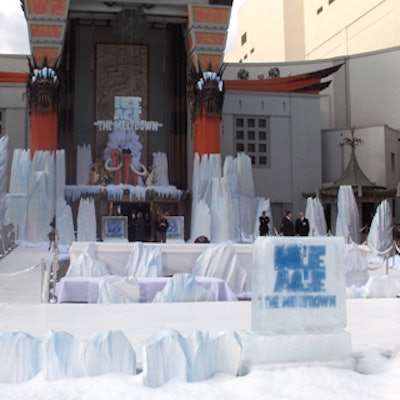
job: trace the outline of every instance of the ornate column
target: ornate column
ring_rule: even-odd
[[[192,120],[192,126],[194,138],[194,153],[205,154],[220,153],[220,122],[223,102],[224,90],[222,78],[224,52],[231,10],[231,6],[204,6],[188,5],[188,29],[186,37],[186,43],[188,51],[188,64],[190,68],[187,91]]]
[[[61,85],[58,67],[61,56],[65,33],[69,4],[69,0],[20,0],[28,25],[28,31],[32,57],[29,62],[30,72],[27,85],[29,98],[30,112],[30,148],[32,157],[36,150],[57,150],[59,93]]]

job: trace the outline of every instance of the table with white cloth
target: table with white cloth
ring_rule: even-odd
[[[176,273],[191,273],[194,265],[197,259],[211,244],[193,243],[156,243],[144,242],[143,247],[154,247],[160,249],[162,260],[162,268],[164,276],[170,276]],[[132,242],[125,243],[123,242],[95,242],[96,254],[99,259],[106,262],[110,269],[111,274],[124,276],[126,264],[133,246]],[[253,244],[243,244],[233,243],[232,245],[240,261],[242,268],[246,270],[248,277],[252,277],[252,264]],[[88,245],[91,242],[73,242],[70,248],[70,262],[72,265],[75,260]]]
[[[56,284],[56,295],[59,303],[65,302],[88,303],[97,303],[99,288],[100,277],[64,277]],[[236,296],[224,280],[218,278],[210,277],[196,276],[195,280],[206,289],[212,291],[215,295],[216,300],[221,301],[237,301]],[[172,278],[168,277],[140,277],[136,279],[140,287],[140,302],[148,303],[152,302],[157,292],[162,290],[167,283]]]

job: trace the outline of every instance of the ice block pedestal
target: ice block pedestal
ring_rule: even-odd
[[[309,361],[327,361],[348,360],[351,354],[351,335],[345,331],[346,321],[346,306],[345,273],[343,264],[344,244],[343,237],[260,237],[255,241],[253,251],[252,310],[252,329],[241,334],[243,349],[241,373],[246,373],[254,364],[267,363]]]

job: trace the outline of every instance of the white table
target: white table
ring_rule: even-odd
[[[59,303],[66,302],[89,303],[97,303],[100,277],[64,277],[57,283],[56,290],[56,294]],[[218,278],[197,276],[196,278],[197,282],[207,289],[215,293],[217,301],[238,301],[236,296],[224,280]],[[148,278],[140,277],[142,278],[136,278],[140,286],[141,302],[152,302],[157,292],[163,289],[170,278],[166,277]]]
[[[191,273],[196,260],[210,244],[168,243],[155,243],[145,242],[142,246],[154,246],[160,249],[162,256],[162,267],[164,276],[169,276],[178,273]],[[105,261],[110,268],[112,274],[124,276],[126,264],[134,243],[112,242],[95,242],[96,248],[96,254],[99,259]],[[242,266],[246,270],[248,277],[252,277],[252,262],[253,244],[233,244],[233,245]],[[74,261],[88,245],[90,242],[73,242],[70,248],[70,263],[72,264]]]

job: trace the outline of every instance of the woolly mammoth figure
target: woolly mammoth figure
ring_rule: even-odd
[[[121,183],[125,184],[136,185],[141,183],[138,178],[148,174],[146,167],[140,163],[142,144],[140,143],[138,134],[133,130],[119,130],[111,133],[104,153],[105,163],[105,169],[112,175],[112,183],[117,185]]]

